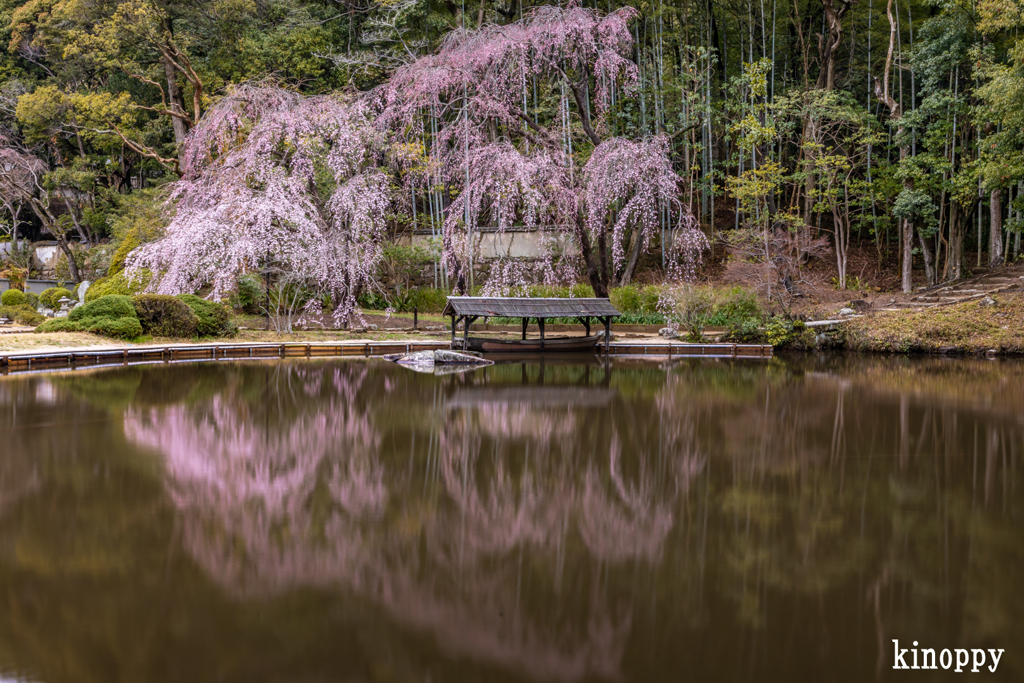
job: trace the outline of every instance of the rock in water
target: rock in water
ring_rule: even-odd
[[[494,362],[473,355],[446,350],[436,350],[434,351],[420,351],[407,354],[397,354],[385,356],[384,358],[402,365],[431,367],[436,366],[448,365],[479,366],[490,365]]]

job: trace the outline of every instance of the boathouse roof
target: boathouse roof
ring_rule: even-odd
[[[610,317],[622,315],[606,298],[552,298],[478,297],[448,297],[447,303],[442,315],[536,318],[585,317]]]

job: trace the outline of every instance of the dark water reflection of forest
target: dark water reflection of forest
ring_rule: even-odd
[[[1006,648],[994,680],[1024,679],[1024,363],[1003,361],[826,357],[744,363],[705,361],[676,364],[501,364],[464,375],[423,376],[383,362],[325,361],[207,363],[123,368],[0,379],[0,680],[71,681],[894,681],[911,672],[892,672],[892,639],[922,641],[922,647]]]

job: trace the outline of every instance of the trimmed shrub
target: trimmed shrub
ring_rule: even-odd
[[[60,306],[59,301],[62,297],[72,298],[72,292],[66,288],[60,287],[53,287],[43,291],[39,298],[41,303],[47,308],[54,310],[59,310]]]
[[[25,292],[26,301],[26,305],[31,306],[35,311],[39,306],[40,300],[39,296],[35,294],[30,292]]]
[[[46,317],[39,313],[34,309],[29,306],[25,306],[24,309],[18,312],[15,317],[16,321],[22,324],[30,326],[37,326],[46,320]]]
[[[24,325],[34,326],[44,321],[45,317],[40,314],[30,305],[26,304],[16,306],[0,306],[0,316],[15,321]]]
[[[72,310],[68,316],[69,320],[78,321],[93,318],[104,317],[116,319],[125,317],[137,319],[135,308],[130,297],[121,295],[109,295],[94,300]]]
[[[197,330],[200,337],[215,337],[234,336],[237,332],[237,328],[231,319],[231,310],[225,305],[220,303],[207,300],[192,294],[184,294],[177,297],[186,304],[198,318]]]
[[[143,332],[161,337],[175,337],[188,338],[195,337],[198,332],[199,318],[185,302],[173,296],[165,295],[144,294],[134,298],[133,303]]]
[[[66,318],[56,318],[47,320],[36,328],[36,332],[41,332],[82,331],[82,327],[79,322],[73,321]]]
[[[99,317],[87,319],[82,323],[86,331],[114,338],[129,340],[140,336],[143,332],[140,322],[137,318],[116,318]]]
[[[113,338],[128,340],[138,337],[142,334],[142,328],[137,318],[127,318],[92,317],[81,320],[72,320],[68,318],[51,319],[36,328],[36,332],[56,332],[60,331],[71,332],[79,331],[90,332]]]
[[[0,294],[0,304],[7,306],[19,306],[26,303],[25,293],[17,289],[9,289]]]
[[[108,295],[73,309],[67,318],[48,321],[39,327],[37,331],[45,332],[60,331],[86,331],[110,337],[127,340],[140,336],[143,331],[131,299],[122,295]]]

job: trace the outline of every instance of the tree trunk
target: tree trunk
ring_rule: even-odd
[[[902,252],[901,257],[901,289],[903,293],[908,293],[912,292],[913,243],[914,224],[908,217],[902,220],[901,235]],[[908,180],[904,182],[904,189],[908,190],[912,189],[913,185],[912,181]],[[907,151],[905,147],[901,147],[901,161],[905,156]]]
[[[848,257],[847,258],[848,239],[849,238],[847,225],[840,215],[838,207],[833,210],[833,221],[835,249],[839,285],[839,289],[846,290],[847,269]]]
[[[632,243],[630,247],[630,254],[623,271],[619,279],[618,286],[626,286],[630,283],[633,272],[634,272],[639,259],[643,237],[642,232],[638,229],[634,229],[632,237]]]
[[[949,242],[946,257],[946,261],[942,276],[943,281],[956,280],[961,277],[963,242],[963,232],[960,223],[960,215],[959,206],[955,201],[951,201],[950,206],[949,231]]]
[[[904,126],[902,119],[901,105],[890,95],[889,84],[893,55],[898,37],[896,21],[893,14],[893,8],[894,0],[888,0],[887,9],[887,16],[890,27],[890,36],[886,60],[881,81],[874,76],[874,88],[876,97],[887,106],[890,112],[890,118],[898,122],[897,138],[902,138]],[[913,223],[908,219],[903,219],[900,238],[901,250],[901,286],[903,293],[910,293],[912,289],[912,253]],[[904,144],[900,149],[900,162],[908,156],[908,147]],[[903,182],[904,190],[913,190],[913,181],[908,179]]]
[[[69,247],[66,236],[62,233],[56,235],[59,248],[60,248],[68,260],[70,273],[73,282],[77,283],[81,282],[81,280],[73,251]]]
[[[803,149],[804,157],[805,186],[804,191],[804,217],[805,225],[809,228],[813,226],[812,216],[813,202],[813,193],[815,186],[815,152],[813,147],[806,146],[808,142],[815,142],[817,135],[816,120],[814,116],[809,113],[805,117],[801,140],[805,145]]]
[[[176,72],[169,58],[163,56],[162,60],[168,85],[168,104],[173,111],[184,114],[184,101],[176,80]],[[177,116],[172,116],[171,120],[178,152],[179,161],[183,160],[183,149],[182,144],[185,140],[188,131],[184,120]]]
[[[993,189],[990,194],[990,225],[989,248],[989,266],[997,266],[1003,263],[1003,246],[1002,223],[1001,200],[1001,189]]]
[[[586,230],[582,215],[577,215],[576,230],[588,278],[594,290],[596,297],[604,298],[608,296],[607,280],[602,277],[604,270],[598,267],[589,235]]]
[[[918,236],[921,248],[926,275],[926,281],[929,286],[936,284],[936,275],[932,250],[924,236],[919,231]]]
[[[819,50],[820,70],[816,86],[817,88],[832,91],[835,87],[835,67],[837,52],[842,40],[842,17],[853,3],[840,0],[840,7],[836,7],[833,0],[822,0],[827,28],[826,33],[819,38]]]

